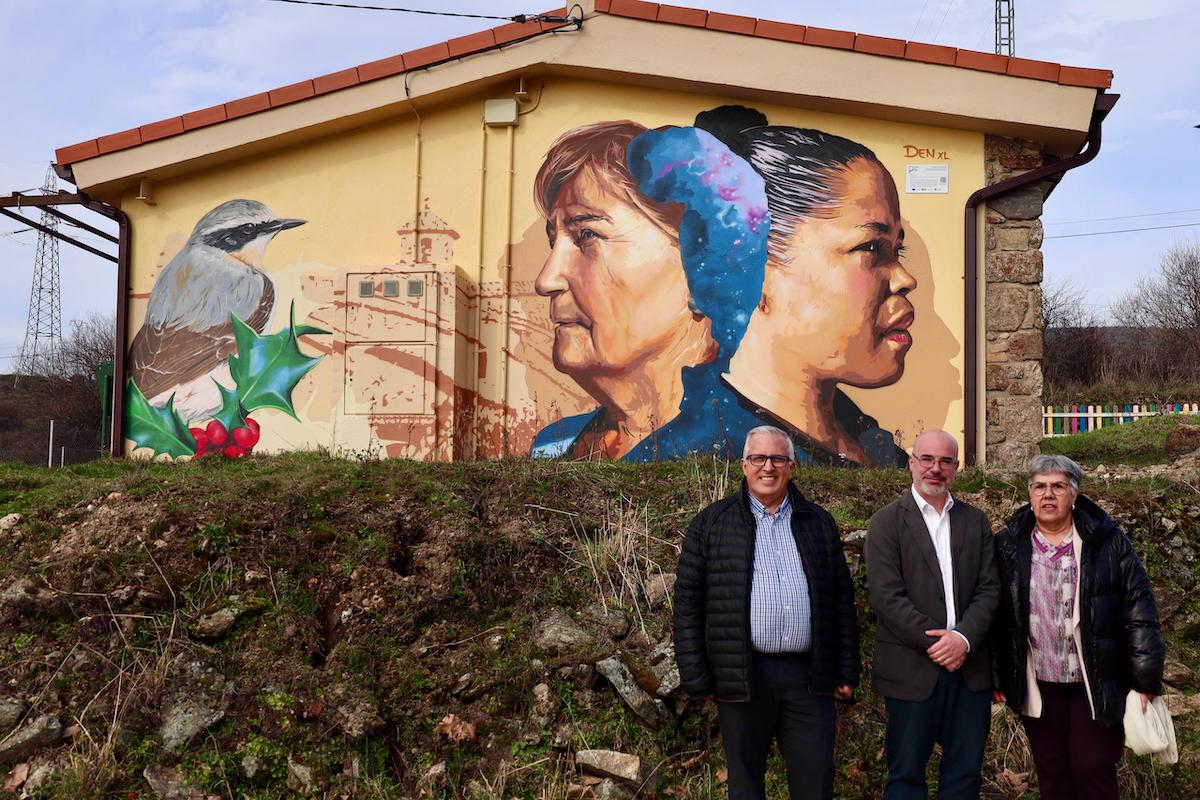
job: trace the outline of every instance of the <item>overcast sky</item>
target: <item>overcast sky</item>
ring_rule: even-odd
[[[0,127],[0,194],[41,186],[55,148],[262,91],[500,24],[494,21],[302,6],[263,0],[0,0],[0,48],[7,68],[2,90],[7,123]],[[1098,312],[1155,270],[1160,254],[1176,243],[1200,242],[1200,99],[1200,28],[1194,0],[1016,0],[1016,53],[1022,56],[1078,66],[1112,68],[1121,100],[1106,124],[1100,158],[1066,177],[1049,201],[1045,213],[1047,278],[1087,287],[1089,304]],[[678,4],[786,21],[987,51],[993,50],[993,3],[988,0],[860,0],[811,4],[802,0],[678,0]],[[7,371],[24,337],[37,236],[0,216],[0,372]],[[115,266],[62,245],[62,327],[93,312],[110,313],[115,309]],[[553,0],[381,0],[371,4],[500,15],[542,10]],[[1185,226],[1098,236],[1097,231]]]

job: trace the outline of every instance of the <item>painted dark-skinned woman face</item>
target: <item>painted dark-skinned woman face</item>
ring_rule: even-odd
[[[905,355],[913,344],[909,330],[916,315],[907,296],[917,283],[901,262],[905,232],[901,222],[897,190],[891,176],[874,160],[858,157],[829,177],[839,203],[827,216],[798,222],[789,246],[790,263],[768,262],[763,293],[767,314],[782,314],[788,352],[801,359],[810,374],[869,389],[894,383],[903,373]]]
[[[538,294],[550,298],[550,317],[554,332],[553,359],[556,369],[568,374],[622,374],[678,343],[693,317],[687,306],[688,290],[677,242],[637,207],[618,196],[589,172],[583,172],[559,191],[546,224],[551,251],[534,283]]]

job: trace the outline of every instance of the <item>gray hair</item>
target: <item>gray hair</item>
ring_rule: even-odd
[[[1028,469],[1028,484],[1031,486],[1036,476],[1054,473],[1061,473],[1067,477],[1073,491],[1077,493],[1083,478],[1082,468],[1074,460],[1062,455],[1052,455],[1042,454],[1034,457],[1030,462]]]
[[[750,439],[756,435],[771,435],[781,438],[787,445],[789,459],[795,462],[795,447],[792,437],[785,431],[775,426],[769,425],[761,425],[752,429],[747,433],[743,449],[743,458],[747,457],[750,453]]]

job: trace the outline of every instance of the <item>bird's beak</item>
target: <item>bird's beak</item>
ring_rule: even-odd
[[[305,224],[308,220],[291,218],[277,219],[273,226],[277,230],[284,230],[296,227]]]

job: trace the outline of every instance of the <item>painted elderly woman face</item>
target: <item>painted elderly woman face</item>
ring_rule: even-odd
[[[556,369],[568,374],[621,374],[666,351],[680,338],[692,316],[687,307],[688,290],[677,243],[639,209],[617,196],[587,171],[565,185],[556,198],[546,226],[551,251],[534,283],[537,294],[550,297],[550,318],[554,329],[553,360]]]
[[[913,344],[909,329],[914,320],[914,308],[906,296],[917,284],[901,262],[904,236],[896,187],[890,175],[872,160],[857,158],[833,176],[833,186],[841,202],[830,218],[798,222],[789,250],[792,259],[790,264],[769,263],[763,294],[770,313],[785,315],[788,350],[802,356],[807,369],[816,375],[868,389],[896,382],[903,373],[905,355]]]

